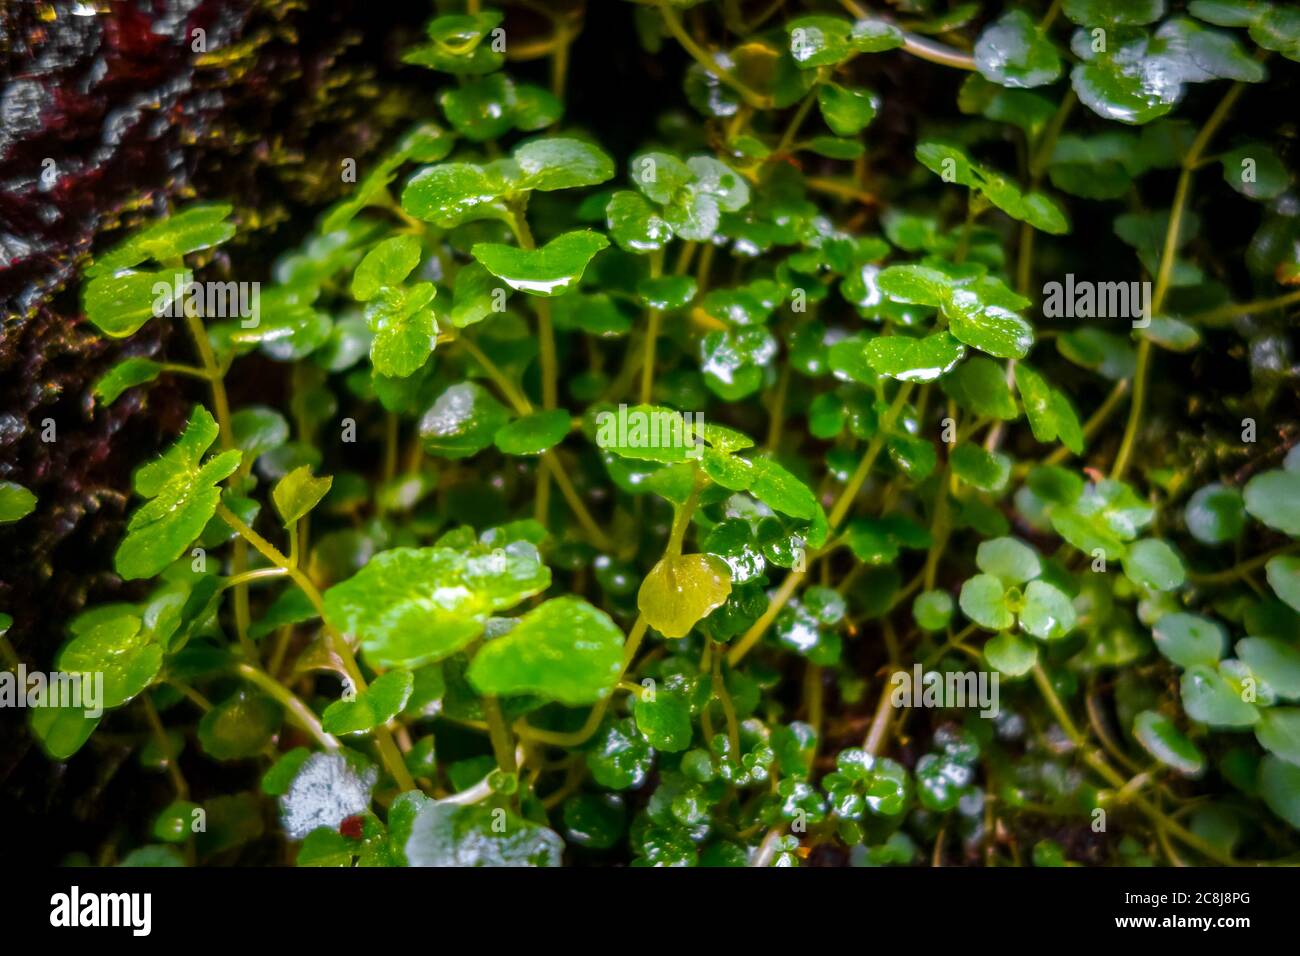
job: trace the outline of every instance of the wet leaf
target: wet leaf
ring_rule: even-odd
[[[605,612],[574,596],[551,599],[523,616],[509,632],[482,645],[467,672],[470,681],[482,694],[497,696],[532,694],[573,706],[592,703],[608,695],[622,672],[624,634]]]
[[[354,700],[340,700],[332,702],[325,710],[321,719],[322,728],[328,733],[337,735],[363,733],[385,724],[401,713],[413,691],[414,679],[411,671],[398,669],[386,672],[372,681],[366,689],[358,692]]]
[[[505,281],[513,289],[540,296],[555,296],[565,294],[576,286],[593,257],[610,244],[603,235],[585,230],[577,230],[557,237],[539,249],[527,250],[512,246],[489,243],[477,243],[470,252],[490,273]]]
[[[726,562],[712,554],[689,554],[663,557],[646,576],[638,593],[637,605],[649,624],[666,637],[675,638],[686,636],[697,623],[726,600],[731,591],[731,576]]]

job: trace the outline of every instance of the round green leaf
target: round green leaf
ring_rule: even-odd
[[[1216,727],[1245,727],[1254,725],[1259,719],[1259,711],[1253,704],[1246,702],[1221,674],[1205,664],[1196,664],[1185,671],[1181,680],[1181,695],[1185,711],[1192,719]]]
[[[996,576],[1006,585],[1022,584],[1039,576],[1042,572],[1041,560],[1034,550],[1019,540],[1011,537],[1002,537],[980,543],[976,555],[976,564],[985,573]]]
[[[551,409],[530,414],[506,425],[496,432],[494,439],[495,446],[504,453],[514,455],[537,455],[560,443],[568,433],[570,426],[570,414],[562,409]]]
[[[1255,725],[1255,734],[1259,744],[1282,760],[1294,765],[1300,766],[1300,708],[1290,707],[1275,707],[1262,710],[1259,723]]]
[[[731,591],[731,579],[729,567],[723,559],[711,554],[691,554],[687,555],[665,555],[645,577],[638,592],[637,603],[648,624],[666,637],[677,638],[686,636],[696,623],[725,602]]]
[[[475,382],[464,382],[446,389],[420,419],[419,431],[423,448],[431,454],[452,459],[464,458],[473,455],[492,444],[496,435],[509,419],[509,411],[488,392]]]
[[[1266,567],[1267,580],[1274,591],[1285,603],[1295,610],[1300,611],[1300,557],[1292,556],[1276,556],[1268,561]]]
[[[476,243],[470,253],[491,273],[506,282],[511,288],[534,295],[550,297],[564,294],[576,286],[591,259],[610,244],[604,235],[587,230],[577,230],[560,235],[539,249],[527,250],[512,246],[490,243]]]
[[[923,592],[914,600],[912,608],[914,619],[923,630],[934,632],[942,631],[950,621],[954,605],[951,595],[944,591],[931,590]]]
[[[1180,587],[1186,579],[1186,570],[1179,554],[1166,542],[1156,539],[1144,539],[1130,546],[1123,560],[1124,574],[1136,584],[1158,591],[1168,591]]]
[[[985,658],[990,665],[998,671],[1010,677],[1019,677],[1029,672],[1038,660],[1038,649],[1036,645],[1019,634],[1007,631],[999,634],[988,640],[983,649]]]
[[[1060,76],[1062,68],[1060,57],[1051,41],[1045,36],[1031,17],[1022,10],[1013,10],[1004,15],[983,30],[974,47],[975,68],[987,79],[1004,87],[1027,88],[1040,86],[1053,82]]]
[[[1300,650],[1275,638],[1247,637],[1236,643],[1237,656],[1257,676],[1281,697],[1290,700],[1300,700]]]
[[[569,705],[591,704],[610,693],[622,670],[623,633],[608,615],[579,598],[569,596],[549,600],[524,616],[508,633],[481,646],[467,673],[472,684],[484,695],[503,696],[533,694]]]
[[[364,690],[356,694],[355,699],[334,701],[324,711],[321,722],[325,731],[332,734],[349,734],[366,732],[387,723],[403,710],[413,691],[414,677],[410,670],[398,669],[386,672],[377,678]]]
[[[516,148],[512,155],[523,175],[514,185],[518,189],[548,191],[594,185],[608,180],[614,176],[613,160],[599,147],[580,140],[562,137],[545,137],[527,142]]]
[[[1197,615],[1181,612],[1163,615],[1154,625],[1153,634],[1157,647],[1165,657],[1181,667],[1188,668],[1198,665],[1215,665],[1222,657],[1226,647],[1226,632],[1216,621]]]
[[[1196,746],[1180,732],[1169,718],[1155,711],[1147,710],[1138,714],[1134,720],[1134,737],[1159,762],[1188,777],[1198,777],[1204,772],[1205,758]]]
[[[1275,814],[1300,831],[1300,767],[1269,754],[1260,763],[1258,781],[1260,797]]]
[[[9,481],[0,481],[0,524],[12,523],[20,520],[30,514],[35,510],[37,499],[33,493],[22,485]]]
[[[1273,470],[1258,474],[1247,483],[1244,490],[1244,502],[1246,511],[1264,524],[1294,537],[1300,537],[1300,473],[1282,470]]]
[[[1189,498],[1184,514],[1188,530],[1194,538],[1205,544],[1216,545],[1231,541],[1239,536],[1245,525],[1244,501],[1240,491],[1214,482],[1199,489]]]
[[[990,630],[1002,631],[1011,627],[1015,621],[1014,617],[1005,600],[1005,589],[1002,581],[990,574],[979,574],[964,582],[959,597],[959,604],[963,612],[969,619]]]

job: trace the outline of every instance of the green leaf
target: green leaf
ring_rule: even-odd
[[[981,626],[994,631],[1002,631],[1011,627],[1016,621],[1006,602],[1004,584],[997,578],[990,574],[978,574],[964,582],[959,597],[959,605],[966,616]]]
[[[389,671],[376,678],[365,690],[358,692],[354,700],[338,700],[331,703],[324,711],[321,721],[323,729],[328,733],[337,735],[363,733],[386,724],[402,711],[410,697],[414,686],[414,677],[409,670],[398,669]]]
[[[532,544],[520,540],[488,554],[465,554],[447,547],[393,549],[376,554],[357,574],[324,592],[326,619],[340,631],[357,636],[370,663],[382,667],[413,667],[445,658],[478,637],[492,612],[506,609],[550,586],[551,575]]]
[[[510,188],[499,171],[467,163],[448,163],[425,168],[412,177],[401,194],[402,209],[416,218],[449,229],[473,220],[488,218],[504,219],[507,213],[500,199]]]
[[[267,406],[250,406],[236,411],[231,418],[231,431],[234,444],[251,460],[286,443],[289,439],[289,426],[283,415]]]
[[[408,50],[402,55],[403,62],[457,75],[480,75],[495,72],[504,64],[505,55],[490,39],[492,32],[502,22],[503,14],[498,10],[485,10],[474,14],[452,14],[436,17],[426,25],[426,32],[431,42]]]
[[[532,694],[572,706],[592,703],[608,695],[621,674],[624,634],[607,614],[579,598],[570,596],[549,600],[523,616],[507,634],[483,644],[466,674],[479,693],[496,696]]]
[[[29,714],[29,723],[33,734],[47,755],[53,760],[64,761],[79,751],[102,720],[102,716],[87,716],[84,707],[46,706],[32,709]]]
[[[1065,0],[1062,10],[1071,21],[1082,26],[1131,26],[1148,24],[1160,19],[1165,13],[1165,0]]]
[[[221,495],[216,485],[238,469],[241,453],[231,449],[202,463],[203,455],[218,435],[217,423],[205,408],[197,405],[181,437],[161,458],[138,469],[134,478],[135,492],[150,500],[133,514],[127,525],[127,535],[118,547],[115,557],[115,569],[125,580],[153,577],[178,558],[204,529],[215,513]]]
[[[931,382],[950,372],[965,355],[965,346],[945,330],[922,338],[914,338],[903,335],[880,336],[867,342],[865,347],[866,359],[875,371],[902,381]]]
[[[827,82],[818,87],[817,94],[818,104],[823,118],[831,130],[838,136],[855,136],[871,123],[879,108],[879,98],[870,90],[844,87],[832,82]]]
[[[1222,544],[1236,539],[1245,527],[1244,503],[1241,491],[1213,482],[1197,490],[1189,499],[1184,512],[1184,517],[1190,534],[1200,542],[1212,545]]]
[[[371,300],[383,287],[399,285],[418,265],[421,254],[421,246],[418,238],[412,235],[400,235],[385,240],[371,249],[360,262],[354,274],[351,289],[352,295],[359,301]]]
[[[1005,585],[1018,585],[1038,577],[1042,572],[1042,561],[1034,550],[1019,540],[1009,537],[1002,537],[979,543],[975,562],[981,570],[1000,579]]]
[[[288,528],[313,509],[330,490],[333,480],[330,476],[316,478],[312,476],[310,467],[303,465],[291,472],[278,482],[273,491],[274,503],[284,522],[284,526]]]
[[[999,358],[1024,358],[1033,342],[1032,330],[1028,323],[1013,312],[999,305],[982,301],[976,292],[964,288],[954,290],[944,305],[944,312],[949,318],[952,335],[965,344]]]
[[[548,828],[518,816],[509,810],[477,804],[464,806],[431,800],[417,811],[405,848],[405,854],[410,866],[419,867],[560,867],[564,844],[560,836]]]
[[[1288,700],[1300,700],[1300,650],[1274,638],[1248,637],[1238,642],[1236,646],[1237,657],[1279,696]]]
[[[1226,633],[1220,624],[1208,618],[1183,612],[1164,614],[1153,627],[1153,634],[1157,647],[1166,658],[1185,668],[1201,665],[1215,665],[1221,659],[1226,648]]]
[[[930,632],[938,632],[946,628],[951,618],[954,605],[952,598],[946,591],[931,590],[922,592],[914,601],[912,607],[913,616],[919,627]]]
[[[431,454],[452,459],[464,458],[473,455],[492,444],[496,435],[509,420],[509,411],[489,393],[475,382],[464,382],[447,388],[422,416],[419,425],[419,432],[423,448]]]
[[[633,718],[614,721],[608,720],[593,739],[593,748],[587,751],[586,763],[594,779],[601,786],[614,790],[624,790],[636,787],[643,783],[653,763],[654,751],[637,730]]]
[[[803,16],[786,23],[785,30],[789,36],[789,51],[797,66],[804,70],[827,66],[833,66],[853,55],[855,51],[852,41],[853,25],[843,18],[830,16]]]
[[[1244,487],[1244,505],[1247,512],[1266,525],[1294,537],[1300,537],[1300,472],[1280,470],[1273,470],[1256,474]]]
[[[570,414],[562,409],[551,409],[530,414],[506,425],[496,432],[494,439],[495,446],[504,453],[514,455],[538,455],[560,443],[570,430]]]
[[[693,735],[693,726],[689,701],[684,694],[668,688],[657,688],[654,693],[635,696],[633,711],[637,727],[648,743],[657,750],[668,752],[679,752],[690,747]]]
[[[1140,713],[1135,717],[1133,731],[1135,739],[1159,762],[1188,777],[1198,777],[1204,772],[1205,758],[1198,748],[1184,735],[1180,732],[1169,718],[1155,711],[1148,710]]]
[[[102,674],[102,707],[108,709],[119,707],[135,697],[151,684],[162,666],[162,648],[142,631],[140,618],[130,615],[121,615],[95,624],[77,635],[63,647],[56,659],[57,670],[82,675],[84,700],[86,682],[97,681],[97,675]]]
[[[1266,10],[1249,25],[1249,36],[1262,48],[1280,53],[1292,61],[1300,62],[1300,10],[1290,7],[1275,5]]]
[[[897,26],[885,20],[868,17],[856,21],[852,26],[851,41],[855,50],[868,53],[881,52],[902,47],[906,43],[905,35]]]
[[[688,420],[678,411],[662,406],[637,405],[629,407],[621,407],[616,411],[603,410],[596,415],[596,445],[623,458],[672,464],[687,462],[700,453],[692,451],[698,447],[699,437],[693,419]],[[735,460],[741,465],[748,464],[739,459]]]
[[[999,452],[989,452],[978,444],[963,443],[953,449],[950,456],[950,464],[954,474],[963,481],[979,489],[995,493],[1000,492],[1005,488],[1010,478],[1012,463],[1009,457]]]
[[[773,460],[760,458],[752,461],[746,490],[775,510],[800,520],[814,520],[819,510],[819,505],[811,489],[787,470]]]
[[[1156,539],[1144,539],[1130,546],[1123,560],[1124,574],[1135,584],[1158,591],[1169,591],[1180,587],[1186,579],[1186,569],[1178,552],[1166,542]]]
[[[527,250],[513,246],[490,243],[476,243],[471,250],[471,255],[491,273],[506,282],[511,288],[534,295],[550,297],[567,293],[576,286],[593,257],[610,244],[604,235],[587,230],[577,230],[560,235],[539,249]]]
[[[1265,756],[1259,767],[1258,782],[1260,796],[1274,813],[1300,831],[1300,767],[1270,754]]]
[[[1132,125],[1146,124],[1170,112],[1183,95],[1182,71],[1170,58],[1152,55],[1150,37],[1141,31],[1116,29],[1106,32],[1105,51],[1093,51],[1094,38],[1087,32],[1078,30],[1072,43],[1073,51],[1084,61],[1075,65],[1071,74],[1071,83],[1081,102],[1104,118]]]
[[[1073,406],[1065,394],[1050,386],[1041,375],[1023,363],[1018,363],[1015,368],[1014,377],[1034,436],[1039,442],[1050,443],[1058,440],[1076,454],[1081,453],[1084,446],[1083,433]]]
[[[408,287],[381,286],[366,306],[366,320],[374,335],[369,352],[376,371],[383,375],[400,378],[409,376],[422,367],[434,349],[438,329],[433,310],[429,305],[436,293],[436,287],[428,281]]]
[[[1015,633],[1005,631],[987,640],[983,650],[986,661],[998,671],[1010,677],[1019,677],[1029,672],[1038,660],[1038,648],[1034,643]]]
[[[1204,664],[1196,664],[1185,671],[1181,680],[1181,695],[1185,711],[1191,718],[1214,727],[1244,727],[1253,725],[1259,721],[1259,711],[1253,704],[1247,703],[1219,672]]]
[[[247,687],[243,687],[205,713],[199,722],[197,735],[204,752],[218,760],[234,760],[256,756],[270,746],[281,724],[282,712],[278,705],[260,692]]]
[[[107,276],[151,259],[161,264],[167,264],[193,252],[219,245],[234,236],[235,226],[226,221],[233,208],[228,203],[194,204],[181,211],[158,220],[129,237],[112,250],[96,258],[92,265],[85,270],[85,275],[91,278]]]
[[[1068,635],[1076,626],[1077,618],[1072,603],[1067,595],[1056,587],[1041,580],[1033,580],[1027,586],[1024,593],[1024,602],[1018,616],[1021,628],[1039,639],[1052,641]]]
[[[1019,412],[1002,367],[991,360],[980,356],[975,356],[962,363],[950,374],[940,380],[940,388],[961,407],[978,415],[1004,421],[1015,420]]]
[[[639,253],[662,249],[673,236],[672,227],[641,194],[624,190],[613,193],[606,208],[606,219],[609,232],[619,247],[629,252]]]
[[[117,363],[94,384],[93,392],[107,405],[111,405],[128,389],[153,381],[162,373],[162,364],[146,358],[131,357]]]
[[[1292,556],[1277,556],[1270,559],[1266,565],[1267,580],[1274,591],[1292,609],[1300,611],[1300,558]]]
[[[522,172],[522,177],[514,182],[515,189],[547,191],[595,185],[611,179],[614,174],[614,161],[599,147],[580,140],[562,137],[544,137],[526,142],[514,150],[512,156]]]
[[[1060,76],[1062,67],[1060,58],[1054,46],[1028,14],[1021,10],[1014,10],[1006,13],[983,30],[974,46],[974,60],[977,69],[985,78],[1004,87],[1029,88],[1051,83]]]
[[[731,592],[731,577],[728,565],[719,557],[709,554],[665,555],[644,578],[638,593],[637,604],[648,624],[666,637],[677,638],[686,636],[696,624],[712,611],[723,604]]]
[[[132,335],[151,318],[187,308],[184,291],[190,287],[192,273],[188,270],[161,270],[157,271],[129,271],[99,275],[91,279],[84,287],[82,303],[87,319],[107,335],[118,339]]]
[[[1239,147],[1223,155],[1220,160],[1223,170],[1224,179],[1232,188],[1251,199],[1266,200],[1275,198],[1286,190],[1290,182],[1290,175],[1274,151],[1266,145],[1255,143]]]
[[[9,481],[0,481],[0,524],[14,523],[32,513],[35,509],[38,499],[32,492],[22,485]]]
[[[516,102],[516,90],[513,81],[501,72],[472,78],[458,86],[445,88],[438,98],[448,121],[457,133],[474,142],[483,142],[499,138],[513,127]]]
[[[504,311],[505,301],[509,294],[508,288],[500,283],[478,263],[470,262],[457,271],[453,286],[453,302],[449,317],[451,324],[457,328],[464,328],[482,321],[494,313]]]
[[[1300,708],[1284,708],[1276,707],[1266,709],[1261,712],[1259,723],[1255,725],[1255,735],[1261,746],[1283,760],[1300,767]]]

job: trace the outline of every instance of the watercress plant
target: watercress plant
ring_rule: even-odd
[[[274,840],[299,865],[660,865],[1218,863],[1294,861],[1300,848],[1300,456],[1293,448],[1294,372],[1212,397],[1242,441],[1170,436],[1188,398],[1165,386],[1200,352],[1218,363],[1287,352],[1288,315],[1300,302],[1300,221],[1288,166],[1237,114],[1300,61],[1300,18],[1290,6],[1258,0],[899,5],[893,16],[852,0],[649,0],[635,4],[637,35],[598,41],[683,51],[686,115],[669,111],[631,155],[612,155],[595,126],[565,120],[566,65],[584,49],[574,19],[554,15],[549,90],[514,75],[511,12],[472,1],[438,13],[403,61],[430,71],[430,115],[395,141],[263,276],[254,317],[211,307],[217,249],[238,250],[245,211],[235,196],[186,204],[94,256],[81,285],[85,317],[107,336],[128,340],[150,322],[182,323],[191,344],[121,359],[93,387],[97,404],[143,400],[161,377],[193,380],[200,401],[168,449],[135,471],[133,506],[112,563],[128,597],[78,612],[53,666],[105,678],[102,717],[70,707],[33,709],[30,729],[55,761],[92,749],[98,728],[140,732],[140,760],[168,774],[174,797],[120,849],[127,862],[228,862],[252,842]],[[882,64],[902,62],[951,84],[956,100],[944,116],[916,116]],[[261,767],[259,790],[194,789],[182,769],[202,759]],[[915,674],[994,691],[981,704],[895,693]],[[270,365],[280,372],[265,404],[231,405],[225,382]],[[1255,231],[1244,252],[1198,229],[1225,204]],[[37,504],[23,487],[0,482],[0,521],[22,520]],[[1091,242],[1118,246],[1093,265]]]

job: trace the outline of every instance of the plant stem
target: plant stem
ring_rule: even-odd
[[[891,700],[890,686],[892,679],[892,675],[884,681],[873,719],[864,742],[864,750],[873,757],[878,756],[887,733],[893,711]]]
[[[871,440],[863,457],[828,516],[828,522],[831,532],[836,531],[851,507],[885,443],[913,388],[913,383],[908,382],[903,384],[880,422],[876,433]]]
[[[1173,275],[1183,214],[1190,191],[1191,179],[1202,154],[1244,90],[1246,84],[1236,81],[1224,96],[1201,129],[1183,160],[1172,206],[1147,321],[1162,311]],[[1138,346],[1132,403],[1120,448],[1111,471],[1111,479],[1122,480],[1128,465],[1144,410],[1148,374],[1151,355],[1151,340],[1144,336]]]
[[[765,109],[770,105],[769,99],[757,93],[717,64],[713,57],[697,43],[684,28],[675,10],[663,0],[659,1],[658,8],[665,25],[677,41],[704,70],[740,95],[745,102],[754,108]]]
[[[257,686],[282,705],[299,724],[306,730],[328,751],[338,751],[340,747],[339,741],[329,733],[325,732],[319,720],[306,704],[283,685],[254,665],[242,662],[236,665],[236,672],[242,677]]]
[[[1035,683],[1056,719],[1073,744],[1082,752],[1084,761],[1113,787],[1122,791],[1127,781],[1105,759],[1099,752],[1089,749],[1086,736],[1081,733],[1066,711],[1041,664],[1036,662],[1032,671]],[[1140,795],[1134,794],[1129,799],[1135,807],[1158,826],[1163,826],[1167,832],[1184,844],[1216,862],[1226,865],[1237,865],[1235,859],[1167,817],[1160,809]]]
[[[650,403],[652,399],[656,360],[656,349],[661,317],[660,309],[650,308],[647,315],[647,327],[643,349],[644,353],[640,393],[640,401],[644,404]],[[651,253],[649,273],[652,280],[662,275],[663,261],[663,250],[656,250]]]
[[[189,788],[174,756],[170,755],[170,745],[163,725],[149,693],[145,693],[139,696],[152,732],[160,747],[160,752],[164,755],[165,765],[172,782],[178,800],[187,800],[189,795]]]
[[[482,698],[483,710],[489,727],[490,737],[495,757],[499,768],[506,773],[516,773],[518,768],[515,759],[515,749],[512,735],[509,727],[505,720],[498,700],[495,696],[487,695]]]
[[[331,649],[339,657],[350,680],[358,692],[364,691],[367,685],[348,643],[328,621],[320,592],[308,576],[273,545],[244,522],[223,503],[218,503],[217,513],[253,547],[273,564],[284,569],[302,590],[319,615]],[[402,791],[417,789],[387,727],[375,727],[376,746],[387,769]],[[267,675],[266,680],[280,685]]]

